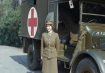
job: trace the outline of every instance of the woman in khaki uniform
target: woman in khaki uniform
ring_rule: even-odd
[[[46,26],[47,32],[46,32],[42,34],[41,45],[41,50],[42,64],[42,73],[58,73],[57,62],[57,51],[59,48],[59,39],[58,34],[54,32],[52,28],[53,26],[53,22],[52,21],[48,21],[46,24]]]

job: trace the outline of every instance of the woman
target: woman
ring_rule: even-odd
[[[57,62],[57,52],[59,48],[59,39],[58,34],[53,31],[53,22],[52,21],[48,21],[46,24],[46,26],[47,32],[46,32],[42,34],[41,45],[41,50],[42,64],[43,62],[42,67],[42,73],[58,73]]]

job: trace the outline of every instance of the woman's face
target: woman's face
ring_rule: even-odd
[[[47,24],[46,27],[46,28],[48,32],[52,31],[52,26]]]

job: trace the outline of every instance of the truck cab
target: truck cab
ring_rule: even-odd
[[[105,72],[103,68],[105,68],[103,61],[105,59],[104,54],[105,50],[104,43],[105,43],[104,39],[105,35],[104,36],[105,29],[104,31],[105,23],[105,8],[104,1],[97,1],[93,0],[89,1],[83,0],[75,0],[70,3],[72,1],[66,0],[60,0],[56,1],[51,1],[52,4],[56,4],[55,6],[56,11],[51,11],[54,12],[54,20],[56,25],[56,29],[59,35],[61,42],[60,49],[58,52],[58,61],[60,61],[64,62],[64,66],[66,69],[70,69],[70,72],[73,73],[103,73]],[[69,4],[73,4],[73,8],[72,5]],[[83,67],[80,66],[83,65]],[[89,63],[91,64],[88,64]]]

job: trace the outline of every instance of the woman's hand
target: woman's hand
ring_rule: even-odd
[[[41,55],[41,63],[42,65],[43,61],[42,59],[43,59]]]
[[[42,57],[41,55],[41,59],[42,61]]]

